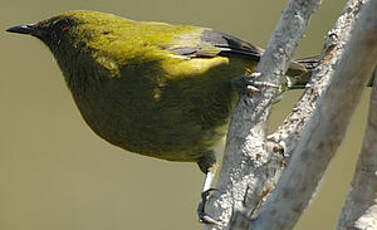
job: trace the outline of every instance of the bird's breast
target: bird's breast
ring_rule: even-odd
[[[166,77],[167,71],[149,65],[125,67],[121,69],[122,76],[118,78],[110,78],[102,82],[101,86],[93,87],[82,92],[73,92],[76,103],[85,120],[94,132],[109,142],[126,150],[144,155],[177,161],[194,161],[216,144],[225,134],[226,127],[234,98],[234,94],[231,90],[229,83],[208,83],[205,77],[177,78]]]

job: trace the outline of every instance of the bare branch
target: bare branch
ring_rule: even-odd
[[[353,229],[366,230],[377,229],[377,173],[377,105],[377,71],[374,72],[375,78],[374,85],[370,101],[368,124],[362,148],[357,165],[346,203],[341,213],[337,229],[342,230],[349,230]],[[364,55],[359,57],[362,62],[356,67],[360,72],[360,74],[368,74],[377,63],[377,1],[370,0],[361,13],[362,15],[357,24],[354,34],[353,42],[357,51],[354,55]]]
[[[304,127],[304,131],[287,169],[284,172],[278,183],[276,188],[262,208],[258,217],[253,223],[251,229],[292,229],[302,212],[307,206],[316,189],[318,184],[337,148],[343,138],[351,116],[359,100],[361,93],[365,86],[367,81],[375,66],[377,58],[376,27],[366,27],[364,23],[365,17],[353,23],[358,15],[367,14],[366,9],[370,8],[372,4],[376,5],[377,1],[369,0],[367,1],[349,1],[342,17],[338,20],[337,24],[330,34],[333,39],[325,53],[322,64],[318,69],[315,78],[322,78],[306,94],[310,93],[317,98],[314,105],[315,109]],[[369,12],[375,14],[377,7]],[[362,5],[368,2],[368,8]]]
[[[349,0],[333,28],[328,32],[328,36],[325,41],[324,48],[322,52],[320,66],[315,71],[304,95],[297,103],[285,120],[275,133],[269,136],[270,140],[285,147],[285,155],[290,156],[293,151],[297,146],[302,134],[302,132],[312,114],[314,113],[317,101],[322,94],[325,88],[329,85],[329,81],[335,71],[335,66],[333,65],[339,61],[344,52],[344,45],[349,40],[350,34],[359,12],[361,6],[364,1],[362,0]]]

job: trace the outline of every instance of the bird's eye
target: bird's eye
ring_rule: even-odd
[[[61,30],[63,32],[65,32],[69,30],[70,28],[70,26],[66,25],[62,27]]]
[[[64,32],[68,31],[71,27],[71,23],[67,20],[57,20],[53,22],[54,27],[59,30],[61,31],[59,32]]]

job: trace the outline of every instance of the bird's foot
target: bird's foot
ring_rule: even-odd
[[[209,224],[218,225],[222,225],[219,221],[215,219],[205,212],[205,207],[208,200],[212,191],[217,191],[217,189],[213,188],[211,188],[201,193],[201,201],[199,204],[197,211],[199,217],[199,221],[202,223]]]
[[[245,75],[237,78],[232,79],[232,85],[233,89],[234,89],[240,93],[249,94],[253,94],[261,92],[261,88],[274,88],[279,89],[279,86],[275,84],[267,82],[255,80],[258,78],[263,75],[259,72],[255,72],[249,75]]]

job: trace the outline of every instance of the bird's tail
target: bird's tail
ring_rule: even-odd
[[[310,57],[296,60],[291,62],[288,69],[286,74],[289,81],[290,81],[288,89],[304,89],[306,85],[309,81],[312,73],[312,70],[318,65],[319,61],[319,56],[314,56],[316,57]]]
[[[314,69],[314,68],[318,66],[319,62],[319,56],[312,56],[314,57],[310,57],[294,60],[298,63],[305,67],[305,69],[309,70],[310,71]]]
[[[291,63],[287,72],[287,75],[289,79],[290,79],[292,83],[289,87],[289,89],[304,89],[306,85],[310,79],[312,72],[312,70],[318,66],[320,60],[318,55],[313,57],[311,57],[300,59],[298,59],[292,62]],[[373,85],[374,80],[377,75],[377,66],[367,84],[368,87],[372,87]]]

